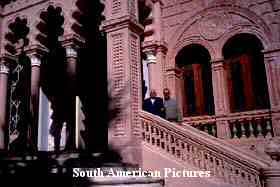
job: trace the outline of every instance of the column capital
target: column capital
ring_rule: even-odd
[[[18,59],[16,57],[8,54],[4,54],[0,56],[0,74],[8,74],[10,70],[10,65],[14,63],[16,63],[14,62]]]
[[[156,58],[155,53],[156,52],[150,51],[145,53],[147,57],[146,62],[147,60],[147,64],[156,63]]]
[[[212,60],[211,59],[211,64],[217,64],[224,63],[224,59],[222,58],[217,58]]]
[[[66,58],[77,58],[78,56],[78,52],[77,48],[71,47],[72,46],[67,46],[66,48],[65,46],[66,54]]]
[[[0,74],[9,74],[9,67],[6,65],[2,63],[0,63]]]
[[[70,34],[59,37],[59,40],[63,47],[66,48],[72,48],[77,49],[82,48],[85,44],[85,39],[78,35],[73,33],[74,34]]]
[[[224,60],[222,59],[216,59],[211,61],[211,66],[212,70],[216,71],[220,70],[224,68]]]
[[[66,57],[69,58],[77,58],[78,54],[78,49],[83,47],[85,43],[85,39],[76,34],[70,34],[63,36],[59,38],[59,40],[64,48],[65,48],[66,52]]]
[[[164,41],[146,41],[142,43],[143,52],[155,51],[156,52],[163,52],[165,54],[167,53],[168,47],[167,48],[168,44]]]
[[[32,45],[27,47],[23,50],[25,51],[27,56],[31,58],[35,56],[40,59],[42,58],[42,56],[46,54],[47,52],[48,54],[48,49],[47,49],[44,47],[40,45]]]
[[[30,46],[29,45],[26,49],[25,47],[25,51],[27,55],[30,59],[31,60],[31,64],[32,68],[34,66],[40,66],[41,64],[41,58],[42,58],[44,54],[48,53],[48,50],[44,47],[40,45],[34,45]]]

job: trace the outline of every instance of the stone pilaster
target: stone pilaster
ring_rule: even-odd
[[[142,159],[141,146],[141,126],[138,113],[141,109],[142,104],[141,75],[140,42],[140,33],[143,32],[143,28],[138,21],[138,1],[128,0],[121,0],[119,1],[106,1],[106,14],[107,12],[106,20],[102,24],[102,29],[107,33],[107,40],[108,80],[112,86],[112,95],[115,95],[115,100],[117,100],[117,107],[121,109],[121,113],[110,126],[109,133],[109,143],[113,147],[118,150],[122,157],[124,162],[135,164],[140,164]]]
[[[6,119],[7,119],[6,113],[7,105],[7,96],[8,84],[9,68],[8,64],[13,60],[7,56],[3,56],[1,57],[0,58],[0,151],[5,149],[5,132],[7,123]]]
[[[29,47],[25,49],[26,53],[29,57],[31,61],[31,89],[30,108],[32,120],[31,127],[29,127],[30,136],[29,139],[29,144],[30,148],[35,151],[39,148],[37,147],[38,143],[38,129],[39,109],[39,102],[40,88],[41,60],[43,56],[47,51],[46,49],[41,46],[37,45],[35,45]]]
[[[265,51],[264,54],[264,60],[265,64],[267,81],[271,107],[272,117],[272,124],[274,132],[274,135],[279,136],[280,136],[280,86],[279,82],[280,78],[280,51],[279,49],[277,50]]]
[[[216,122],[217,128],[217,136],[220,138],[230,138],[230,131],[228,121],[224,120],[222,120],[222,117],[227,115],[230,111],[229,100],[227,90],[226,70],[224,69],[223,60],[214,60],[216,61],[212,61],[211,67],[212,73],[212,78],[213,92],[215,108],[215,115],[218,117]]]

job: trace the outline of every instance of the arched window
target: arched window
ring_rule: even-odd
[[[184,100],[183,106],[183,110],[184,116],[214,115],[213,90],[212,85],[211,66],[210,61],[211,57],[207,49],[201,45],[196,44],[192,44],[185,47],[180,51],[176,57],[176,63],[179,68],[181,68],[183,75],[182,79],[183,83],[183,102]]]
[[[264,57],[261,51],[263,48],[261,41],[254,35],[244,33],[235,36],[228,40],[223,48],[223,55],[226,62],[225,64],[225,68],[227,72],[228,90],[230,101],[231,111],[235,112],[259,109],[269,108],[269,100],[267,84],[264,61]]]

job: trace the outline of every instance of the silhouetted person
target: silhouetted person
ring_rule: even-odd
[[[178,107],[176,100],[170,97],[170,90],[168,88],[164,88],[163,90],[164,100],[165,113],[165,117],[168,121],[177,122],[181,122],[182,119],[180,111]]]
[[[148,112],[153,113],[151,114],[157,115],[163,118],[165,117],[165,111],[163,103],[163,99],[159,97],[157,97],[157,95],[156,91],[152,89],[150,92],[150,98],[144,100],[143,105],[143,109]]]

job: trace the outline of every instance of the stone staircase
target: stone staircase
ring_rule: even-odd
[[[164,168],[174,168],[175,171],[190,170],[199,171],[210,171],[212,177],[206,178],[195,177],[189,178],[179,177],[175,178],[169,177],[165,177],[166,186],[174,187],[203,186],[220,186],[261,187],[266,186],[263,175],[263,169],[270,167],[272,162],[270,158],[263,155],[256,154],[256,150],[243,149],[222,139],[217,138],[190,126],[181,126],[174,123],[171,123],[161,118],[143,111],[141,111],[140,116],[142,124],[143,136],[143,168],[153,170],[161,170],[161,173],[164,173]]]

